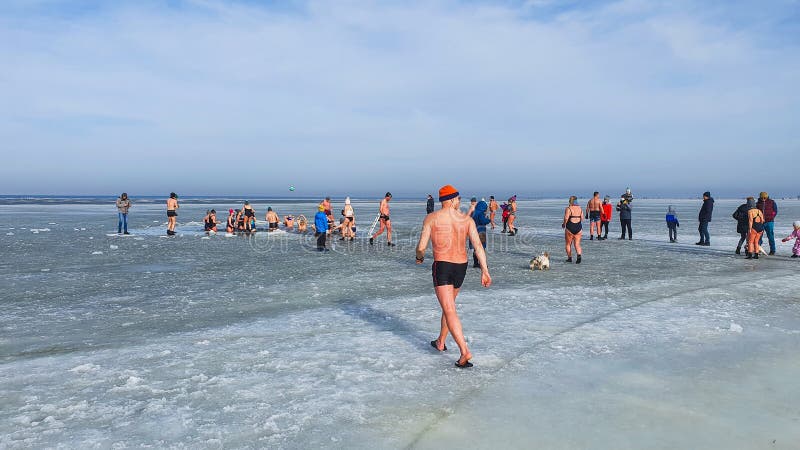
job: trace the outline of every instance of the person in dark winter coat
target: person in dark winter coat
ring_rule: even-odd
[[[429,214],[433,212],[435,208],[434,200],[432,196],[433,195],[428,194],[427,201],[426,209],[426,213]]]
[[[710,236],[708,230],[708,225],[712,218],[714,200],[711,196],[710,192],[703,193],[703,204],[698,216],[699,224],[698,230],[700,234],[700,241],[695,245],[710,246]]]
[[[737,245],[735,252],[737,254],[741,254],[741,247],[746,243],[749,232],[749,220],[748,211],[749,209],[747,201],[754,200],[753,197],[748,197],[745,203],[741,204],[731,216],[737,221],[737,231],[740,235],[740,239]],[[749,256],[749,252],[745,245],[745,251]]]
[[[632,241],[632,230],[631,221],[632,219],[630,202],[625,198],[625,195],[623,195],[620,200],[615,209],[619,212],[619,216],[622,230],[622,234],[619,240],[624,240],[626,235],[626,229],[628,233],[628,239]]]

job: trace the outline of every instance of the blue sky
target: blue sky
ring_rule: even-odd
[[[784,195],[800,195],[795,172],[800,159],[800,9],[798,0],[756,1],[431,1],[138,1],[124,2],[7,0],[0,4],[0,143],[5,162],[0,168],[0,194],[105,194],[123,191],[145,195],[174,191],[186,194],[283,194],[292,183],[300,194],[380,195],[387,190],[411,194],[431,191],[448,182],[465,191],[515,192],[541,196],[621,191],[627,185],[646,195],[692,195],[708,190],[732,197],[765,190]]]

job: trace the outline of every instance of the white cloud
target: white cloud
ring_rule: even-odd
[[[27,182],[32,174],[49,174],[55,190],[119,190],[104,183],[142,184],[141,188],[171,189],[163,180],[178,166],[186,171],[172,182],[194,192],[211,176],[239,169],[250,182],[242,190],[272,192],[265,178],[280,186],[299,177],[336,183],[330,173],[344,173],[354,190],[384,189],[374,183],[395,184],[421,183],[420,191],[439,182],[438,166],[447,167],[466,184],[505,184],[520,192],[532,170],[558,190],[567,186],[562,169],[569,161],[572,177],[605,184],[658,183],[651,172],[701,154],[707,162],[681,170],[683,185],[702,177],[726,184],[730,168],[750,159],[754,150],[770,147],[777,158],[797,151],[798,50],[796,44],[766,49],[752,31],[711,20],[694,10],[654,7],[649,2],[623,1],[592,9],[574,9],[549,17],[530,18],[528,7],[451,2],[308,2],[294,11],[274,10],[254,5],[207,0],[173,8],[129,5],[65,18],[21,14],[0,21],[0,55],[10,68],[1,75],[0,98],[7,107],[0,115],[0,137],[9,147],[12,161],[0,171],[0,192],[24,192],[41,185]],[[69,174],[96,173],[119,166],[122,157],[135,175],[93,183]],[[507,179],[488,180],[482,161],[513,161],[506,169]],[[51,169],[34,164],[43,154],[53,161]],[[251,153],[246,163],[224,157]],[[626,161],[625,178],[620,180],[619,161]],[[57,170],[67,165],[78,168],[65,175]]]

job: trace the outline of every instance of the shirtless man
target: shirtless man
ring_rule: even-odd
[[[392,234],[392,230],[390,218],[389,203],[392,197],[392,193],[387,192],[384,199],[381,201],[379,211],[379,217],[380,227],[377,233],[370,237],[369,242],[372,246],[375,238],[384,232],[385,228],[387,232],[387,246],[393,247],[395,244],[391,242]]]
[[[168,220],[167,235],[176,235],[174,230],[176,225],[177,211],[179,207],[178,201],[178,197],[176,193],[172,192],[169,198],[166,203],[167,215]]]
[[[499,206],[495,199],[496,198],[492,195],[490,198],[488,209],[490,213],[489,217],[490,221],[491,229],[494,229],[495,227],[494,219],[497,209],[499,209]]]
[[[600,227],[602,204],[599,194],[599,192],[595,191],[592,198],[587,204],[586,209],[586,218],[590,220],[590,240],[594,240],[594,232],[596,228],[597,240],[602,240]]]
[[[422,264],[429,240],[431,241],[434,260],[432,267],[434,290],[442,310],[440,335],[437,340],[431,341],[431,345],[440,351],[446,350],[445,341],[448,333],[452,334],[460,350],[460,357],[455,365],[460,368],[473,367],[469,361],[472,357],[463,335],[462,326],[456,310],[455,301],[467,271],[468,261],[465,243],[468,237],[474,248],[482,271],[481,282],[483,286],[489,287],[492,281],[489,273],[484,250],[474,221],[460,212],[460,194],[452,185],[446,185],[439,190],[439,199],[442,205],[440,210],[426,216],[416,251],[416,264]]]
[[[287,230],[293,230],[294,226],[294,217],[291,215],[287,215],[289,216],[284,216],[284,225]]]
[[[268,209],[265,218],[268,224],[268,231],[270,232],[278,230],[279,221],[280,221],[279,217],[276,212],[274,212],[270,206]]]

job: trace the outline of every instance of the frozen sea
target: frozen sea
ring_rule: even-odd
[[[396,247],[369,246],[363,237],[352,243],[333,242],[333,252],[316,253],[309,237],[281,231],[245,237],[205,236],[200,230],[204,210],[215,207],[222,219],[241,202],[218,200],[181,205],[177,237],[165,238],[162,203],[136,202],[130,212],[130,237],[117,237],[114,202],[14,201],[0,205],[0,448],[358,448],[737,449],[800,449],[800,301],[797,260],[789,259],[791,244],[778,244],[778,255],[753,261],[732,254],[738,237],[730,215],[741,201],[717,200],[711,229],[712,247],[694,246],[700,200],[634,200],[634,241],[620,241],[616,216],[607,241],[584,241],[583,265],[565,264],[561,223],[564,200],[520,201],[518,237],[490,232],[488,257],[494,285],[482,289],[477,269],[471,269],[457,302],[476,366],[466,371],[453,367],[459,351],[451,339],[441,355],[428,345],[437,336],[440,313],[431,285],[430,264],[414,265],[415,233],[424,216],[424,202],[392,201]],[[254,201],[260,220],[269,205],[282,214],[314,214],[314,201]],[[775,235],[784,237],[800,214],[800,200],[781,200]],[[664,217],[667,204],[675,204],[682,224],[677,245],[668,243]],[[376,214],[378,201],[354,201],[361,237]],[[547,249],[554,255],[550,272],[530,272],[529,258]],[[341,209],[342,199],[334,199],[334,211]]]

